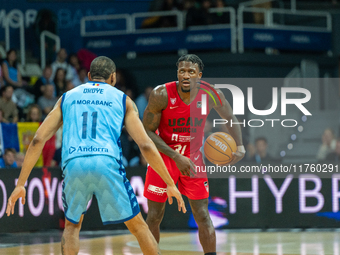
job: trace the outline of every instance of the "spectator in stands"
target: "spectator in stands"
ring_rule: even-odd
[[[197,4],[197,3],[187,11],[186,21],[186,25],[187,27],[191,26],[206,25],[214,24],[214,17],[209,11],[209,7],[210,9],[212,4],[211,0],[202,0],[202,1],[201,5]]]
[[[66,49],[62,48],[61,48],[58,53],[57,56],[56,61],[55,61],[51,64],[52,70],[52,76],[54,79],[57,75],[57,70],[61,68],[62,69],[64,69],[66,77],[65,76],[66,80],[72,80],[73,78],[73,74],[72,67],[66,60],[68,55]]]
[[[85,68],[81,68],[78,73],[78,75],[77,79],[74,79],[73,82],[74,86],[76,87],[83,84],[87,83],[89,80],[88,81],[87,70]]]
[[[149,17],[144,20],[142,24],[142,28],[150,28],[169,27],[176,27],[177,25],[177,20],[176,16],[172,15],[170,16],[159,16]],[[180,1],[174,0],[154,0],[151,4],[150,11],[163,11],[180,10],[181,6]]]
[[[61,162],[61,157],[62,151],[61,153],[62,147],[62,135],[63,131],[62,127],[60,128],[59,128],[55,135],[55,152],[53,158],[51,162],[51,166],[59,166]]]
[[[46,84],[54,84],[52,77],[52,70],[51,66],[46,66],[43,71],[43,76],[40,77],[36,82],[33,88],[32,93],[33,93],[35,97],[35,101],[36,101],[40,98],[39,97],[43,95],[43,91],[42,90]]]
[[[58,68],[56,72],[56,73],[55,77],[53,81],[55,86],[55,90],[56,97],[60,97],[65,91],[67,85],[66,78],[65,70],[61,68]]]
[[[20,72],[17,67],[17,55],[15,50],[14,49],[10,49],[7,53],[7,58],[3,62],[1,66],[2,68],[2,72],[5,85],[10,85],[14,87],[15,88],[22,87],[24,84]]]
[[[78,76],[79,74],[79,79],[82,85],[83,84],[84,84],[88,82],[89,81],[88,78],[87,72],[88,73],[86,69],[85,68],[81,68],[79,71]]]
[[[159,27],[176,27],[177,25],[177,20],[176,16],[172,16],[164,16],[160,17],[160,20]],[[165,11],[178,10],[179,8],[178,4],[176,0],[163,0],[163,5],[161,11]]]
[[[42,122],[42,113],[41,109],[38,104],[34,104],[30,106],[26,117],[26,122]]]
[[[26,108],[31,104],[35,102],[35,100],[34,95],[30,93],[25,89],[21,88],[16,88],[13,93],[12,100],[16,105],[19,112],[19,118],[20,120],[23,119],[25,114],[24,115],[25,108]]]
[[[0,158],[0,168],[15,168],[17,167],[17,163],[15,161],[16,154],[16,150],[13,148],[7,148],[6,150],[5,148],[5,152],[2,158]]]
[[[253,20],[255,24],[265,24],[265,16],[264,12],[253,12]],[[256,0],[252,0],[254,1],[253,7],[256,8],[271,9],[272,7],[272,2],[270,1],[262,3],[256,3]]]
[[[324,130],[322,137],[322,143],[320,146],[316,156],[317,160],[321,161],[326,159],[327,155],[335,151],[336,145],[336,139],[335,139],[333,130],[330,128],[328,128]]]
[[[72,80],[73,84],[78,84],[79,82],[79,76],[78,74],[81,68],[81,66],[78,58],[76,54],[71,54],[68,61],[70,65],[71,66],[73,79]]]
[[[129,97],[128,93],[133,94],[136,92],[137,94],[138,89],[135,84],[136,84],[134,77],[128,70],[124,69],[117,69],[116,74],[116,83],[115,87],[120,90],[127,94]],[[127,91],[130,90],[131,90],[131,92]]]
[[[90,70],[90,66],[92,62],[97,56],[97,55],[90,51],[86,49],[81,49],[77,52],[77,56],[82,67],[83,67],[88,71]]]
[[[57,102],[57,98],[55,97],[54,96],[54,86],[50,84],[46,84],[44,89],[43,96],[40,97],[38,101],[38,104],[42,110],[43,116],[43,120],[53,108],[56,102]]]
[[[225,12],[222,10],[213,14],[212,14],[214,18],[214,23],[219,24],[229,24],[230,22],[230,16],[228,12]],[[224,0],[216,0],[215,5],[216,8],[221,9],[223,9],[225,7],[225,3]]]
[[[121,69],[117,69],[116,74],[116,83],[115,87],[120,90],[124,92],[126,92],[127,88],[126,79],[126,77],[123,70]]]
[[[133,100],[135,100],[135,96],[133,90],[131,89],[127,89],[125,93],[125,94]]]
[[[43,31],[48,31],[54,34],[57,34],[57,26],[58,22],[56,14],[52,11],[47,9],[41,9],[37,14],[34,24],[34,27],[37,41],[40,45],[40,36]],[[45,38],[45,43],[44,47],[46,51],[46,61],[49,65],[52,62],[55,56],[55,40],[52,39],[48,37]]]
[[[0,123],[5,123],[4,118],[4,112],[1,108],[0,110]]]
[[[190,9],[195,6],[195,0],[184,0],[183,3],[182,8],[184,11],[188,11]]]
[[[137,107],[139,112],[139,116],[142,121],[143,117],[144,111],[148,103],[148,101],[151,91],[152,93],[153,88],[149,86],[150,87],[147,87],[141,95],[139,95],[135,101]]]
[[[4,87],[4,82],[3,77],[1,65],[2,65],[2,60],[0,57],[0,89],[3,85]]]
[[[67,81],[66,83],[66,87],[64,92],[66,92],[76,87],[74,85],[72,82],[73,81]]]
[[[267,139],[264,137],[258,137],[255,141],[255,146],[256,152],[254,156],[251,160],[252,161],[261,164],[259,163],[264,163],[270,161],[276,161],[278,160],[274,158],[268,154],[267,150],[268,146]]]
[[[3,110],[4,115],[3,116],[3,122],[7,123],[11,122],[12,123],[16,123],[18,120],[18,110],[16,105],[12,100],[13,91],[13,87],[9,85],[7,85],[1,89],[1,93],[2,97],[0,99],[0,109]]]
[[[246,146],[246,155],[244,156],[247,156],[243,159],[246,161],[253,161],[254,158],[256,153],[256,149],[253,143],[248,143]]]
[[[17,167],[21,168],[25,157],[25,154],[20,152],[18,153],[17,153],[15,157],[15,161],[17,165]]]
[[[333,162],[338,164],[340,161],[340,139],[339,137],[336,141],[336,144],[335,151],[334,151],[330,153],[326,156],[325,160],[329,162]]]

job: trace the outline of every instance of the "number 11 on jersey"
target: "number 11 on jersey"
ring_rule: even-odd
[[[91,137],[94,139],[96,139],[96,134],[97,120],[98,112],[92,112],[91,117],[92,115],[92,128]],[[86,139],[87,137],[87,124],[88,112],[83,112],[82,117],[83,117],[82,130],[82,139]]]

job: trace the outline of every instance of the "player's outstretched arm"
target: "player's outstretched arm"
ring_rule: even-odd
[[[167,192],[169,199],[169,203],[172,204],[172,197],[175,197],[177,199],[179,212],[181,210],[185,213],[186,211],[185,204],[181,195],[174,183],[170,175],[167,170],[165,165],[155,145],[149,137],[145,131],[139,117],[137,108],[133,101],[127,96],[126,102],[126,106],[125,125],[126,129],[129,134],[138,145],[143,155],[146,160],[150,165],[160,176],[167,185]]]
[[[241,129],[239,125],[235,125],[229,126],[227,124],[227,127],[228,131],[233,138],[234,138],[238,148],[237,152],[233,153],[235,157],[234,158],[229,164],[233,165],[234,164],[239,161],[244,157],[245,153],[245,149],[242,142],[242,134]],[[231,107],[229,103],[226,99],[224,95],[221,90],[217,89],[216,90],[222,102],[222,106],[219,102],[218,104],[214,106],[214,108],[220,116],[220,117],[229,121],[230,122],[231,119],[234,123],[238,122],[237,118],[234,115]]]
[[[167,107],[168,99],[165,85],[157,87],[152,91],[150,95],[148,104],[144,112],[143,123],[145,129],[147,133],[154,143],[159,151],[173,159],[181,173],[184,175],[190,176],[190,172],[195,173],[195,166],[192,161],[188,158],[182,155],[167,145],[155,132],[158,128],[160,123],[162,112]]]
[[[25,199],[26,191],[24,186],[30,174],[38,159],[47,140],[49,140],[55,133],[59,129],[62,124],[62,112],[60,107],[61,99],[59,99],[54,108],[49,114],[39,128],[30,144],[26,154],[20,174],[16,187],[9,198],[6,211],[8,217],[9,216],[14,213],[14,207],[17,200],[21,197],[22,199],[22,204],[25,204]]]

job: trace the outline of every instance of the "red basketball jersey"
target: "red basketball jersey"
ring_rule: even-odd
[[[177,82],[171,82],[165,84],[168,96],[168,102],[167,107],[164,111],[163,109],[160,123],[158,129],[158,134],[165,142],[169,146],[181,154],[190,157],[190,154],[195,154],[202,146],[204,135],[204,128],[207,117],[209,113],[209,108],[207,104],[207,115],[201,115],[202,99],[202,94],[205,94],[208,102],[208,97],[207,93],[200,89],[199,90],[197,95],[193,101],[188,105],[183,102],[178,93],[177,88]]]

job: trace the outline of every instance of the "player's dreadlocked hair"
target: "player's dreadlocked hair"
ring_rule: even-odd
[[[181,56],[178,60],[176,64],[177,68],[179,64],[179,63],[183,61],[190,62],[191,62],[198,65],[199,71],[202,72],[204,67],[204,65],[202,61],[197,55],[193,54],[188,54]]]
[[[91,64],[90,69],[91,78],[93,79],[97,78],[98,79],[103,78],[106,80],[109,78],[112,73],[116,71],[116,67],[114,62],[109,58],[104,56],[101,56],[94,59]]]

